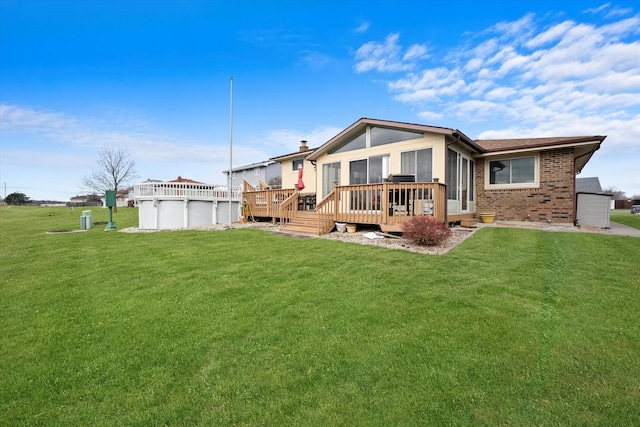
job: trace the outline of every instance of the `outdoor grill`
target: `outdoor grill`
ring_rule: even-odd
[[[393,216],[395,211],[402,211],[404,215],[410,212],[410,199],[412,199],[414,194],[414,190],[408,189],[394,189],[389,191],[389,215]],[[387,179],[387,182],[396,183],[415,183],[415,175],[411,174],[390,174]]]
[[[415,175],[411,174],[390,174],[387,179],[387,182],[399,183],[406,182],[416,182],[415,179]]]

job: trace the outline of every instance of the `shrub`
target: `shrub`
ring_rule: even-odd
[[[402,224],[402,236],[420,246],[434,246],[438,245],[447,239],[452,234],[447,224],[441,222],[431,217],[425,216],[417,216]]]

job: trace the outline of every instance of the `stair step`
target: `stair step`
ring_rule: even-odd
[[[281,232],[296,234],[314,235],[315,236],[319,235],[318,230],[318,215],[316,212],[308,211],[298,211],[295,216],[288,222],[281,225]]]

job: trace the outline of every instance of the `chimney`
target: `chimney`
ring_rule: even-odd
[[[309,149],[307,145],[307,141],[305,140],[300,140],[301,144],[299,148],[300,153],[301,152],[308,151]]]

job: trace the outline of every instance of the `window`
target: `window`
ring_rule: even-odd
[[[473,160],[469,160],[469,200],[470,202],[474,201],[475,183],[475,165]]]
[[[409,140],[421,138],[425,135],[419,132],[406,131],[400,130],[377,127],[371,127],[370,134],[370,146],[376,146]]]
[[[382,156],[377,156],[366,159],[358,160],[350,162],[349,185],[381,183],[389,174],[389,155],[384,155]]]
[[[432,182],[432,148],[406,152],[401,153],[401,174],[413,174],[416,178],[416,182]]]
[[[383,179],[388,177],[389,173],[389,155],[381,156],[373,157],[369,158],[369,183],[378,183],[383,182]]]
[[[329,151],[330,154],[345,152],[399,142],[422,138],[424,137],[424,133],[420,132],[402,130],[372,126],[367,126],[367,129],[344,143],[340,146]]]
[[[237,177],[236,172],[232,172],[232,179],[236,179]]]
[[[362,160],[350,161],[349,178],[349,185],[367,184],[367,160],[366,159]]]
[[[366,132],[361,133],[361,134],[350,140],[341,146],[329,152],[329,154],[344,152],[360,149],[366,148]]]
[[[333,190],[335,186],[340,185],[340,180],[341,166],[340,162],[323,164],[323,189],[323,198],[327,196]]]
[[[488,185],[498,187],[533,187],[537,186],[537,156],[531,156],[529,157],[514,158],[494,160],[489,161]]]
[[[292,169],[293,171],[297,171],[298,170],[298,166],[301,165],[304,169],[304,159],[298,159],[292,161]]]
[[[254,167],[254,176],[259,176],[260,174],[261,169],[260,167],[256,167],[255,169]]]
[[[449,148],[447,150],[447,175],[446,179],[447,189],[447,200],[458,200],[459,181],[458,180],[459,173],[458,164],[458,158],[459,154],[455,151]]]

